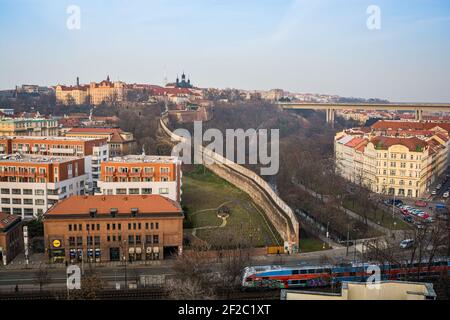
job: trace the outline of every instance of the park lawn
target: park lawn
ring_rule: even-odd
[[[392,212],[388,212],[383,210],[382,208],[378,208],[375,213],[375,210],[368,210],[360,205],[360,204],[356,202],[354,203],[350,200],[344,200],[343,206],[348,209],[356,213],[361,216],[365,216],[363,214],[364,211],[366,213],[367,219],[389,229],[394,230],[406,230],[411,228],[406,222],[396,217],[392,218]],[[394,227],[394,222],[396,223]]]
[[[187,231],[192,233],[192,229],[212,226],[218,227],[223,223],[222,219],[217,217],[217,208],[223,205],[225,205],[231,209],[231,214],[227,219],[227,223],[224,228],[197,229],[196,236],[212,245],[222,245],[220,235],[222,233],[229,235],[235,233],[241,237],[244,235],[251,245],[257,247],[275,244],[283,244],[277,232],[273,230],[273,226],[268,222],[266,223],[262,210],[254,204],[247,194],[227,182],[201,166],[196,166],[194,170],[183,172],[183,184],[182,203],[183,209],[187,212],[186,217],[187,220],[185,224]]]
[[[327,250],[331,248],[327,244],[325,244],[325,249],[323,246],[323,241],[318,238],[315,238],[310,237],[306,238],[300,238],[299,248],[299,252],[301,253],[310,252],[314,252],[318,251]]]

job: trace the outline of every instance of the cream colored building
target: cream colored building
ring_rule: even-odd
[[[382,194],[388,194],[403,197],[420,197],[424,196],[433,182],[446,170],[448,163],[449,141],[448,136],[436,135],[426,139],[420,139],[416,137],[402,138],[379,136],[372,136],[368,134],[339,132],[335,137],[335,155],[336,171],[346,179],[358,184],[364,185],[372,191]]]
[[[106,80],[101,81],[100,83],[92,82],[88,85],[78,85],[69,87],[60,85],[56,86],[55,91],[57,102],[66,105],[73,103],[78,105],[88,103],[95,105],[99,105],[104,102],[106,103],[119,102],[124,100],[125,92],[125,83],[119,81],[115,82],[111,82],[108,75]]]
[[[433,288],[433,284],[429,283],[403,282],[401,281],[382,281],[378,284],[362,282],[343,282],[340,294],[317,292],[313,292],[294,290],[281,290],[281,300],[436,300],[436,294]]]
[[[40,117],[32,118],[16,118],[2,117],[0,120],[0,136],[58,136],[58,121],[55,119],[49,119]]]
[[[88,102],[88,86],[81,86],[69,87],[58,85],[55,89],[56,101],[60,104],[68,105],[73,104],[80,105]]]

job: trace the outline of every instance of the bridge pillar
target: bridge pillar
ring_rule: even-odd
[[[329,124],[334,125],[334,121],[335,113],[334,109],[330,108],[328,109],[326,109],[326,122]]]
[[[415,120],[422,121],[423,119],[423,110],[421,109],[416,109],[415,112]]]

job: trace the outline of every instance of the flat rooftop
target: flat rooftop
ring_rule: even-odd
[[[31,163],[39,163],[43,164],[56,163],[62,163],[75,160],[80,159],[80,157],[60,156],[54,156],[34,155],[30,155],[8,154],[0,154],[0,163],[10,162]]]
[[[124,155],[126,156],[117,157],[113,157],[107,160],[109,161],[107,162],[126,163],[175,163],[179,161],[178,157],[168,156],[164,156],[142,155]]]

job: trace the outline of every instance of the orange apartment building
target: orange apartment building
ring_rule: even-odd
[[[8,264],[18,254],[23,251],[24,247],[23,239],[22,224],[20,217],[0,212],[0,262],[4,265]]]
[[[157,260],[169,255],[182,253],[183,229],[183,222],[184,216],[179,203],[158,195],[109,195],[107,196],[73,196],[60,202],[48,211],[44,216],[44,231],[46,254],[51,262],[68,262],[72,263],[87,262]]]
[[[109,146],[105,137],[92,138],[80,137],[45,137],[23,136],[2,136],[0,139],[0,153],[7,154],[43,155],[54,156],[69,156],[84,157],[85,165],[85,170],[89,178],[87,182],[87,186],[89,190],[97,188],[97,182],[100,177],[100,165],[102,161],[106,161],[109,156]]]
[[[101,176],[98,185],[98,194],[109,195],[141,195],[158,194],[169,198],[180,203],[181,197],[182,173],[181,166],[182,162],[178,157],[164,156],[128,155],[121,157],[113,157],[101,164]]]
[[[84,159],[79,157],[64,157],[33,155],[19,155],[4,155],[0,156],[0,203],[1,211],[8,214],[13,214],[28,218],[45,213],[48,209],[59,201],[72,195],[82,195],[85,191],[85,186],[88,176],[85,172]]]

